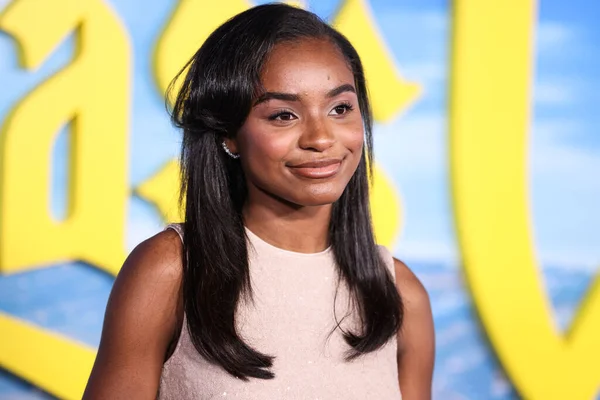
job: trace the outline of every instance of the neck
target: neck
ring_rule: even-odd
[[[272,201],[266,201],[256,202],[248,201],[244,207],[243,214],[244,222],[247,228],[266,242],[281,249],[302,253],[316,253],[325,250],[329,245],[328,238],[329,224],[331,216],[331,205],[303,207],[286,204],[279,200],[271,199]]]

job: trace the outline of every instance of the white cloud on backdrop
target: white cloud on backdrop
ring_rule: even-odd
[[[542,21],[537,24],[535,35],[536,44],[539,52],[542,53],[554,53],[559,52],[565,48],[562,46],[565,46],[572,43],[576,33],[573,27],[565,25],[561,23],[552,21]]]
[[[588,148],[567,144],[567,140],[579,131],[586,128],[581,122],[571,119],[554,118],[535,121],[531,130],[532,154],[531,166],[533,174],[538,175],[571,176],[572,180],[583,179],[587,185],[594,186],[599,184],[593,171],[600,171],[600,153],[592,151]]]
[[[403,78],[411,82],[417,82],[422,86],[424,90],[427,90],[433,86],[443,84],[447,77],[447,71],[445,65],[439,63],[432,62],[428,63],[407,63],[402,66],[401,71]]]
[[[597,206],[600,199],[600,183],[597,178],[597,171],[600,171],[600,154],[565,144],[564,135],[572,131],[574,123],[571,121],[539,123],[533,130],[532,147],[530,154],[530,173],[532,208],[534,222],[534,238],[539,259],[543,265],[561,265],[572,268],[597,269],[600,264],[600,234],[598,230],[600,223],[600,211]]]
[[[538,82],[533,89],[533,98],[536,106],[558,106],[572,104],[576,98],[576,90],[573,86],[567,82],[555,81],[548,79],[541,82]]]
[[[402,233],[394,251],[399,257],[409,260],[441,261],[442,265],[455,264],[457,257],[443,191],[447,159],[445,141],[445,111],[443,103],[447,68],[445,50],[449,16],[439,10],[412,11],[393,6],[385,9],[377,9],[376,20],[394,57],[401,76],[409,82],[419,84],[422,89],[421,96],[406,111],[390,123],[375,125],[375,154],[394,181],[403,199],[405,216]]]
[[[395,5],[394,7],[377,16],[377,20],[382,24],[387,23],[403,31],[418,32],[426,32],[437,38],[440,31],[446,31],[450,20],[448,14],[439,10],[432,10],[416,11],[403,9]]]
[[[579,74],[574,77],[570,71],[558,76],[556,69],[568,71],[561,66],[577,63],[577,57],[568,57],[566,53],[576,48],[584,50],[585,36],[578,28],[561,23],[547,21],[539,23],[537,33],[537,74],[533,90],[534,112],[530,130],[530,175],[532,204],[534,219],[534,232],[538,257],[543,265],[560,265],[591,270],[596,270],[600,264],[600,234],[597,228],[600,224],[600,211],[596,205],[600,200],[600,183],[596,175],[600,168],[600,150],[588,147],[580,138],[592,127],[586,119],[569,118],[568,115],[582,115],[576,111],[591,110],[584,97],[582,83],[590,84],[593,77]],[[545,60],[554,57],[561,57],[561,64],[556,64],[552,73],[546,72],[549,68],[544,64]]]
[[[414,260],[440,263],[448,267],[455,268],[459,268],[459,258],[458,249],[449,241],[439,240],[441,241],[423,239],[415,240],[402,240],[402,237],[395,250],[400,257],[406,260]]]
[[[433,62],[439,64],[445,69],[445,54],[450,18],[446,13],[439,10],[426,10],[420,11],[406,10],[395,6],[388,9],[382,9],[376,14],[375,19],[387,43],[393,50],[397,59],[403,62],[402,66],[408,62],[412,63]]]
[[[440,113],[411,113],[399,118],[389,125],[376,125],[375,130],[377,136],[376,141],[377,146],[375,150],[378,158],[385,159],[385,165],[392,170],[404,173],[423,175],[437,174],[446,167],[446,149],[444,138],[446,126],[444,115]]]

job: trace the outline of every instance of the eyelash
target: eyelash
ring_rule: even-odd
[[[354,110],[354,108],[352,104],[348,102],[343,102],[338,105],[332,108],[335,109],[340,107],[344,107],[346,109],[346,113],[347,112]]]
[[[289,114],[292,115],[294,114],[291,111],[283,109],[279,110],[278,110],[267,118],[271,121],[275,120],[283,115]]]
[[[277,111],[273,114],[268,117],[269,120],[272,121],[276,120],[283,115],[289,114],[290,115],[295,115],[291,111],[284,109],[282,109]],[[352,104],[348,102],[342,102],[331,109],[334,110],[339,107],[343,107],[347,110],[345,111],[348,112],[354,110],[354,108]]]

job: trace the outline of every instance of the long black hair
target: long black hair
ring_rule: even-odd
[[[367,158],[372,156],[372,118],[362,66],[357,52],[344,36],[329,26],[313,13],[283,4],[269,4],[252,8],[235,16],[214,31],[175,79],[188,69],[171,112],[173,121],[184,133],[181,158],[181,201],[185,202],[183,298],[188,330],[197,351],[208,360],[221,366],[231,374],[242,379],[255,378],[269,379],[275,375],[269,370],[274,358],[251,347],[241,338],[235,324],[237,304],[243,296],[251,296],[248,256],[242,209],[248,193],[240,162],[227,156],[221,147],[224,138],[234,137],[248,116],[260,85],[260,72],[267,56],[276,44],[314,38],[329,40],[341,51],[353,73],[364,127],[366,147],[356,171],[339,199],[333,204],[329,232],[329,242],[332,247],[341,280],[347,285],[361,322],[361,329],[357,332],[342,331],[350,349],[346,355],[347,361],[380,348],[396,334],[402,323],[403,312],[401,298],[375,244],[369,207],[368,186],[370,173]]]

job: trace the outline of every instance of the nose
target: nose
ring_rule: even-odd
[[[333,127],[328,124],[326,120],[316,117],[311,117],[306,120],[306,125],[299,139],[299,147],[305,150],[309,150],[319,152],[323,152],[333,146],[336,140],[333,130]]]

